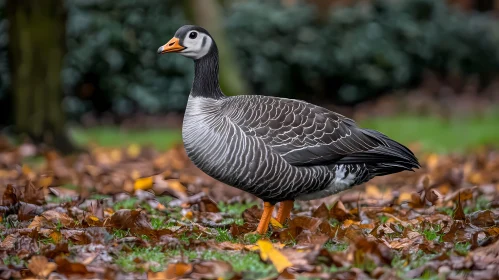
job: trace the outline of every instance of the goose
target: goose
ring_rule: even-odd
[[[262,235],[267,232],[275,205],[280,202],[276,219],[282,225],[289,218],[295,200],[310,200],[322,198],[338,193],[365,182],[375,177],[420,168],[418,160],[408,148],[375,130],[359,128],[353,120],[322,107],[298,100],[259,95],[226,96],[220,88],[218,79],[219,59],[217,46],[212,36],[202,26],[186,25],[179,28],[172,39],[158,49],[158,54],[177,53],[194,61],[195,73],[184,116],[182,128],[182,138],[187,155],[196,166],[211,177],[247,192],[263,200],[263,213],[255,232]]]

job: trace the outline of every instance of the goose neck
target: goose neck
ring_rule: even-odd
[[[195,60],[195,72],[193,84],[191,94],[194,97],[201,97],[219,99],[225,97],[220,88],[218,76],[219,70],[219,61],[217,52],[212,51],[205,56],[199,59]]]

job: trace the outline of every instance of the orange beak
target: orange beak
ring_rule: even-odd
[[[184,49],[185,49],[185,47],[180,45],[179,40],[178,38],[174,37],[164,45],[159,48],[157,52],[159,54],[161,54],[173,52],[178,52]]]

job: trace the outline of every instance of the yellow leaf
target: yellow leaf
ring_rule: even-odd
[[[131,158],[136,158],[140,155],[141,149],[142,148],[138,145],[136,144],[131,144],[127,149],[126,151],[127,155]]]
[[[159,203],[158,203],[156,207],[156,209],[160,211],[164,211],[166,208],[163,204]]]
[[[279,228],[283,228],[283,225],[276,220],[276,219],[272,217],[270,221],[270,224],[274,227]]]
[[[22,173],[25,175],[27,175],[32,172],[31,168],[28,165],[24,164],[22,166]]]
[[[122,158],[122,154],[121,150],[117,149],[112,149],[110,153],[110,156],[114,163],[115,162],[120,162]]]
[[[153,182],[153,177],[144,177],[146,178],[142,178],[135,180],[134,186],[134,190],[146,190],[152,188]]]
[[[168,187],[171,189],[180,193],[184,193],[186,192],[186,188],[177,180],[168,180]]]
[[[485,180],[484,179],[481,173],[474,173],[469,176],[469,182],[475,185],[479,185],[484,183]]]
[[[260,252],[260,257],[265,261],[270,260],[278,272],[281,273],[287,268],[292,266],[291,262],[287,259],[287,257],[282,254],[279,250],[275,249],[271,242],[267,240],[258,240],[257,243],[258,248],[259,246]]]
[[[54,243],[59,243],[62,238],[62,236],[60,232],[55,231],[53,232],[48,236],[53,240]]]
[[[351,226],[353,224],[358,224],[356,225],[361,224],[357,221],[354,221],[350,219],[348,219],[344,221],[342,225],[343,228],[347,228]]]
[[[404,192],[400,194],[399,199],[398,197],[399,203],[400,203],[408,201],[412,201],[412,193]]]
[[[259,247],[256,245],[246,245],[245,248],[250,251],[254,251],[259,250]]]
[[[377,198],[381,198],[383,197],[383,193],[381,192],[377,186],[370,184],[369,183],[366,187],[366,194],[368,197]]]
[[[99,218],[95,216],[91,215],[89,217],[92,221],[97,222],[99,221]]]
[[[42,176],[44,177],[40,177],[38,181],[38,186],[41,187],[45,187],[45,188],[50,186],[53,182],[53,177],[51,176]]]
[[[185,218],[189,220],[192,220],[194,216],[192,211],[187,211],[186,213],[185,211],[184,218]]]
[[[428,156],[427,161],[427,165],[430,170],[435,169],[437,167],[439,159],[437,154],[432,154]]]

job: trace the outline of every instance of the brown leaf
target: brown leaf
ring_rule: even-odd
[[[5,190],[3,194],[2,203],[2,205],[13,205],[19,202],[22,196],[22,193],[20,189],[16,187],[15,187],[11,184],[9,184]]]
[[[48,262],[47,258],[44,256],[33,256],[30,260],[28,265],[28,269],[34,274],[38,277],[46,278],[50,273],[57,269],[57,265],[56,264],[52,262]]]
[[[329,210],[325,204],[326,203],[322,203],[317,209],[316,208],[312,214],[312,217],[318,218],[329,219]]]
[[[152,227],[148,219],[147,212],[140,210],[136,210],[122,209],[117,211],[107,220],[104,223],[105,226],[111,226],[120,229],[130,229],[135,232],[146,233],[144,234],[151,233]]]
[[[74,263],[69,261],[64,257],[59,256],[55,258],[55,262],[56,262],[58,268],[58,272],[68,275],[75,274],[88,274],[89,272],[84,264],[78,263]]]
[[[18,211],[18,219],[21,221],[27,221],[32,219],[38,215],[42,214],[44,210],[41,206],[36,205],[27,203],[22,203]]]
[[[185,263],[170,263],[167,268],[166,270],[159,272],[156,273],[152,272],[148,272],[148,279],[153,280],[177,279],[180,277],[184,277],[189,274],[191,273],[193,268],[191,264]]]
[[[173,196],[182,200],[188,197],[187,192],[187,190],[184,185],[181,184],[179,180],[175,179],[164,180],[162,175],[157,175],[153,177],[154,179],[154,183],[153,188],[154,192],[158,195],[165,193],[165,192],[170,194]]]
[[[4,239],[0,244],[0,247],[4,250],[9,250],[14,248],[15,247],[15,243],[19,236],[18,232],[14,234],[10,234],[6,237]]]
[[[250,208],[247,209],[242,213],[242,217],[245,223],[254,224],[258,224],[263,213],[263,210],[258,208],[256,205],[255,205]]]
[[[335,203],[335,204],[331,209],[329,214],[331,218],[334,218],[338,220],[338,221],[342,221],[353,218],[353,216],[347,211],[345,207],[341,201],[339,201]]]
[[[211,212],[216,213],[220,212],[220,209],[219,209],[217,204],[210,198],[206,196],[202,198],[200,204],[199,202],[200,211],[203,212]]]
[[[68,214],[58,212],[54,210],[49,210],[44,212],[39,216],[35,217],[34,221],[27,228],[54,228],[59,225],[61,225],[68,228],[74,225],[74,220],[67,215]]]
[[[300,234],[305,230],[308,232],[301,236],[303,242],[311,244],[315,243],[309,241],[311,235],[319,234],[321,233],[327,236],[332,236],[332,231],[331,226],[327,220],[316,218],[304,216],[295,216],[290,220],[288,228],[283,230],[279,232],[279,240],[282,242],[287,242],[292,240],[296,241]]]
[[[41,205],[45,203],[45,197],[44,188],[35,186],[31,181],[27,181],[29,182],[25,185],[24,197],[24,201],[28,203],[31,203],[37,205]]]
[[[454,210],[453,217],[454,220],[465,220],[465,214],[462,207],[460,197],[460,193],[458,196],[457,206],[456,204],[456,209]]]
[[[66,242],[59,242],[61,243],[53,244],[49,244],[49,246],[44,248],[42,251],[43,255],[47,257],[47,258],[54,259],[58,256],[61,255],[69,254],[69,250],[68,243]]]
[[[495,221],[498,217],[492,211],[488,210],[482,210],[484,211],[479,211],[472,213],[469,215],[470,221],[473,225],[480,227],[490,227],[495,225]]]
[[[77,191],[70,189],[58,187],[49,187],[48,190],[56,196],[60,198],[66,199],[69,198],[75,199],[78,198],[79,194]]]
[[[194,264],[192,272],[189,276],[195,279],[224,279],[233,271],[232,267],[228,262],[218,261],[214,261],[204,261],[200,263]]]
[[[252,223],[245,223],[242,225],[232,224],[230,229],[231,235],[237,237],[254,231],[256,227],[256,224]]]

